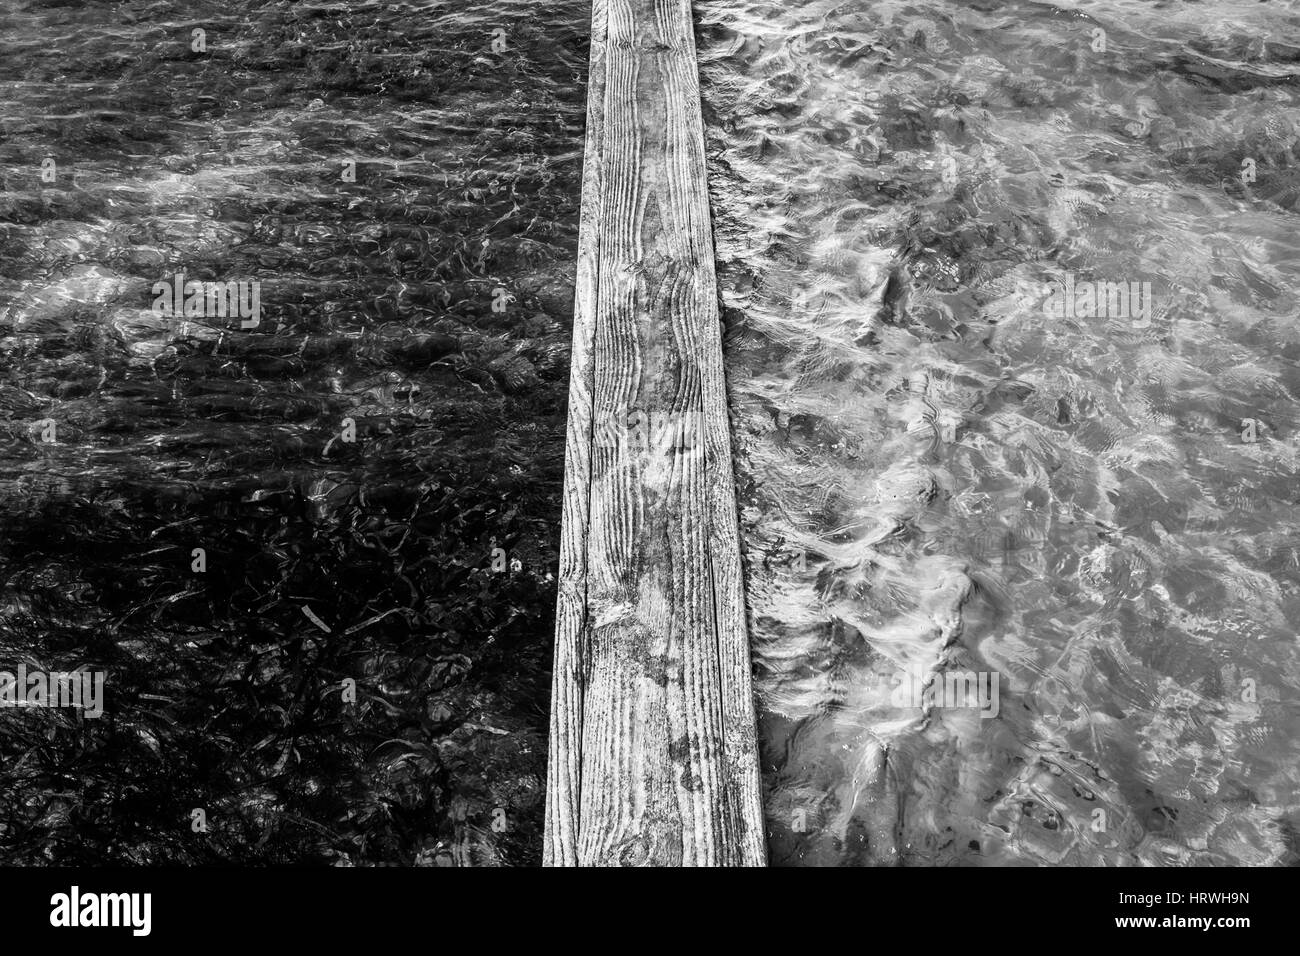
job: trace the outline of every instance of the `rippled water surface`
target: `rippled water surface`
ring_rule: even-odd
[[[59,711],[0,713],[0,862],[275,862],[479,864],[538,861],[555,562],[589,15],[586,2],[268,2],[264,0],[2,1],[0,5],[0,475],[0,667],[105,670],[105,716],[96,723]],[[157,314],[152,286],[181,272],[190,280],[259,280],[262,323]],[[205,811],[208,831],[195,830],[193,810]]]
[[[1296,863],[1300,585],[1297,436],[1300,419],[1300,10],[1277,2],[962,2],[700,0],[696,9],[748,568],[773,863],[812,865],[1183,865]],[[1052,313],[1047,291],[1068,281],[1149,283],[1152,308],[1136,318],[1098,308]],[[997,707],[936,706],[897,697],[899,676],[910,671],[926,686],[960,673],[998,677]]]
[[[760,705],[773,863],[810,865],[1296,863],[1300,413],[1300,11],[1283,2],[938,3],[698,0],[696,8]],[[0,1],[0,371],[0,665],[108,671],[106,716],[94,724],[57,711],[0,715],[0,862],[265,862],[491,864],[537,861],[562,440],[589,6],[578,2],[20,2]],[[261,281],[262,325],[156,314],[151,288],[175,276]],[[1068,281],[1150,283],[1150,313],[1050,312],[1048,289]],[[998,677],[995,707],[909,706],[896,692],[904,672],[931,688],[958,673]]]

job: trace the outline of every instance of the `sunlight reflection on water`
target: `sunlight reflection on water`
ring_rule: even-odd
[[[1094,2],[1052,5],[701,0],[697,20],[745,538],[773,863],[790,865],[1257,864],[1295,860],[1299,664],[1293,622],[1300,611],[1300,516],[1295,512],[1300,370],[1299,14],[1273,4]],[[986,720],[970,707],[912,706],[894,690],[909,667],[941,685],[959,675],[998,675],[1001,708]],[[1118,283],[1149,283],[1150,303],[1110,298]],[[1080,307],[1059,307],[1068,281]]]

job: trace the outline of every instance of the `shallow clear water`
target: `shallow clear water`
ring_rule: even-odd
[[[589,16],[586,2],[276,2],[241,0],[0,3],[0,355],[0,667],[105,670],[105,717],[81,722],[66,711],[0,713],[0,862],[489,864],[539,861],[550,652]],[[261,322],[157,314],[152,286],[181,272],[191,279],[260,281]],[[193,831],[193,809],[206,810],[207,833]],[[356,681],[356,703],[344,703],[345,680]]]
[[[1300,752],[1296,620],[1300,619],[1300,513],[1297,506],[1300,344],[1300,10],[1280,3],[994,3],[699,0],[696,10],[736,439],[773,864],[790,865],[1175,865],[1296,863]],[[974,708],[967,697],[900,698],[902,673],[933,689],[961,673],[997,685],[994,705]],[[1053,310],[1066,283],[1133,283],[1133,297]]]

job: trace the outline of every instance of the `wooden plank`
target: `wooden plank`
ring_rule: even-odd
[[[544,831],[543,865],[577,866],[578,809],[581,790],[581,732],[583,716],[582,662],[586,628],[586,547],[591,479],[590,464],[597,255],[599,247],[600,197],[606,31],[606,0],[592,0],[587,126],[584,151],[566,441],[566,469],[564,486],[549,741],[548,776]]]
[[[690,0],[593,0],[591,65],[576,295],[546,815],[545,862],[549,865],[764,865],[765,848],[720,332]]]

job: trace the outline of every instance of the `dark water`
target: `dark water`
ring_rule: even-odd
[[[86,721],[65,710],[0,712],[0,863],[298,862],[491,865],[539,860],[547,700],[589,8],[580,2],[4,2],[0,6],[0,422],[0,667],[106,671],[105,716]],[[261,325],[244,329],[238,318],[158,315],[151,286],[180,272],[192,280],[260,280]],[[208,832],[196,832],[193,810],[204,810]]]
[[[1300,9],[1278,2],[912,2],[701,0],[696,7],[734,415],[773,863],[802,865],[1175,865],[1296,863],[1300,797],[1300,658],[1300,513],[1297,509],[1300,341]],[[994,709],[961,698],[899,699],[899,678],[910,671],[931,689],[959,674],[998,682]],[[1065,283],[1134,283],[1139,299],[1055,311]]]

